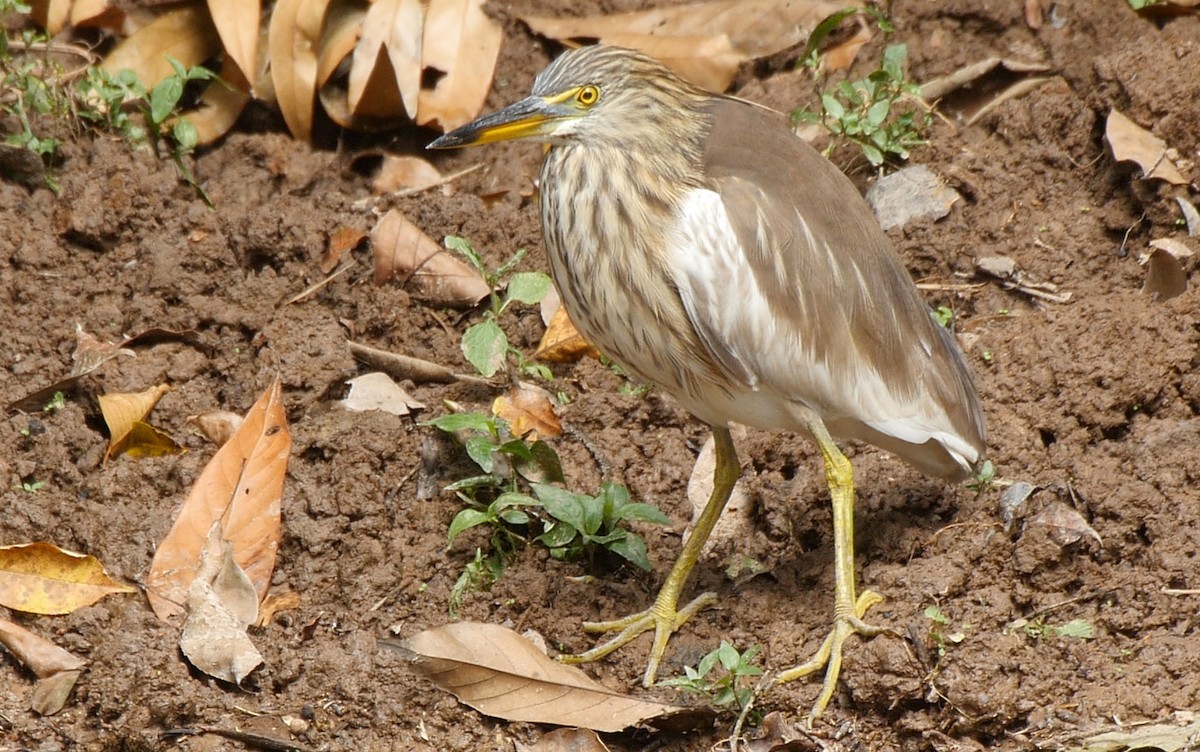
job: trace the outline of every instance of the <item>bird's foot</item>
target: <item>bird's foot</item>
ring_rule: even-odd
[[[619,632],[614,637],[602,644],[583,653],[559,656],[559,660],[570,664],[596,661],[633,641],[638,636],[653,629],[655,635],[643,681],[644,686],[649,687],[653,685],[670,636],[695,614],[717,602],[717,596],[713,593],[704,593],[683,607],[677,609],[674,602],[668,603],[661,595],[652,607],[644,611],[617,620],[597,622],[584,622],[583,629],[588,632]]]
[[[813,674],[825,668],[825,675],[821,690],[805,722],[810,729],[813,721],[824,712],[835,691],[841,668],[843,647],[847,638],[855,634],[865,637],[872,637],[885,633],[895,634],[892,630],[867,624],[863,619],[868,609],[884,600],[879,594],[866,590],[861,593],[850,609],[836,608],[833,628],[813,657],[804,663],[781,673],[774,679],[777,685]]]

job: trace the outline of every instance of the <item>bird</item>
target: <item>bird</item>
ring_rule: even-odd
[[[985,420],[973,378],[951,332],[939,325],[862,196],[840,169],[793,133],[785,116],[769,108],[695,86],[644,53],[598,43],[564,52],[536,77],[529,96],[440,136],[428,148],[454,148],[528,138],[546,144],[540,175],[540,218],[546,256],[564,307],[582,335],[637,379],[666,391],[712,431],[715,448],[714,484],[709,498],[650,608],[626,617],[582,625],[587,632],[616,634],[591,650],[560,657],[570,663],[599,660],[651,630],[655,633],[642,683],[652,687],[671,636],[693,615],[719,601],[712,592],[679,606],[687,580],[742,470],[729,425],[787,430],[812,439],[822,459],[833,511],[834,603],[832,628],[810,659],[774,677],[780,683],[824,671],[821,688],[806,718],[809,725],[826,710],[838,683],[845,643],[852,636],[873,637],[886,631],[864,619],[882,596],[856,587],[854,553],[854,484],[852,468],[837,441],[856,441],[883,448],[928,475],[958,482],[979,469],[986,451]]]

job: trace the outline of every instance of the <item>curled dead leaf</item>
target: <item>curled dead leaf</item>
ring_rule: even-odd
[[[560,728],[549,732],[539,737],[536,742],[530,745],[523,744],[518,740],[514,740],[516,752],[610,752],[608,748],[593,730],[579,728]]]
[[[347,103],[351,112],[358,116],[392,118],[406,112],[410,118],[416,116],[422,71],[422,34],[425,12],[421,0],[378,0],[367,9],[362,25],[362,32],[352,56],[347,95]]]
[[[532,384],[522,382],[494,400],[492,408],[493,414],[507,421],[514,436],[521,437],[531,442],[536,441],[540,438],[554,438],[562,435],[562,423],[555,410],[553,397],[547,390]]]
[[[421,53],[421,67],[443,73],[432,88],[421,87],[416,112],[416,122],[420,125],[435,124],[446,132],[469,122],[481,112],[492,82],[503,36],[502,26],[484,11],[485,0],[443,0],[428,4]]]
[[[185,422],[196,427],[204,437],[218,446],[224,445],[236,432],[243,422],[243,416],[227,411],[211,411],[199,415],[188,416]]]
[[[1060,501],[1054,501],[1026,523],[1031,526],[1045,526],[1051,540],[1063,548],[1077,542],[1086,536],[1095,540],[1098,544],[1102,544],[1101,537],[1084,519],[1078,511]]]
[[[399,416],[409,415],[413,410],[423,409],[425,405],[411,396],[385,373],[373,372],[346,381],[350,388],[349,394],[340,402],[346,409],[357,412],[380,411]]]
[[[102,69],[114,74],[123,69],[131,69],[148,89],[174,73],[167,58],[167,54],[188,68],[198,65],[217,54],[221,49],[221,41],[208,9],[201,3],[193,2],[173,7],[159,15],[155,19],[118,43],[101,64]]]
[[[1109,114],[1106,122],[1105,139],[1109,144],[1115,158],[1120,161],[1132,161],[1138,164],[1145,178],[1160,179],[1175,185],[1183,185],[1188,182],[1169,158],[1166,142],[1140,126],[1114,108]]]
[[[273,7],[268,32],[268,44],[271,63],[271,74],[277,103],[290,132],[298,140],[307,141],[311,137],[315,97],[318,60],[317,56],[323,20],[330,0],[278,0]]]
[[[150,456],[177,452],[178,448],[171,439],[144,422],[163,395],[170,391],[170,387],[164,384],[155,386],[138,393],[116,393],[100,395],[98,399],[102,415],[110,433],[109,446],[105,457],[106,461],[127,451],[139,456]]]
[[[1183,294],[1188,290],[1188,275],[1183,263],[1195,254],[1184,242],[1174,239],[1162,238],[1150,241],[1151,249],[1139,258],[1140,263],[1146,267],[1146,277],[1141,291],[1159,301],[1165,301]]]
[[[136,592],[136,588],[116,582],[108,575],[103,566],[95,557],[66,550],[45,542],[0,547],[0,605],[22,612],[44,614],[66,614],[90,605],[111,594]]]
[[[372,182],[372,191],[377,194],[385,194],[407,189],[418,190],[439,184],[443,179],[441,173],[428,161],[417,156],[386,154],[379,170]]]
[[[507,720],[581,727],[603,732],[618,732],[635,724],[685,711],[682,707],[631,697],[611,690],[588,677],[579,669],[561,664],[540,652],[533,644],[515,632],[499,625],[470,622],[457,622],[421,632],[406,639],[383,639],[380,644],[403,653],[415,669],[464,703],[485,714]]]
[[[584,357],[600,358],[600,352],[581,335],[575,327],[564,307],[559,306],[552,316],[533,357],[548,363],[573,363]]]
[[[48,678],[60,672],[79,670],[86,666],[86,661],[63,649],[51,642],[8,620],[0,619],[0,643],[16,658],[39,678]]]

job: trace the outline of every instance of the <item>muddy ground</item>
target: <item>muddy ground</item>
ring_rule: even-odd
[[[158,622],[141,595],[112,597],[67,617],[10,617],[91,661],[69,705],[57,716],[41,719],[27,709],[33,678],[8,658],[0,667],[0,749],[51,750],[236,749],[240,744],[215,736],[165,737],[173,728],[242,728],[288,739],[284,716],[307,721],[295,743],[330,750],[511,750],[548,729],[487,719],[435,688],[375,643],[393,625],[403,635],[446,622],[449,590],[483,538],[468,535],[447,550],[444,535],[460,503],[437,489],[466,470],[456,450],[410,419],[342,410],[343,381],[363,371],[347,351],[346,338],[467,370],[457,343],[474,318],[423,306],[398,285],[374,286],[367,249],[354,268],[300,304],[284,301],[323,277],[317,265],[332,229],[374,224],[368,171],[341,151],[294,142],[277,119],[258,111],[193,166],[217,208],[209,211],[166,162],[104,138],[68,144],[59,194],[0,181],[0,402],[6,403],[67,373],[76,325],[110,341],[152,327],[198,331],[198,343],[162,342],[108,364],[54,414],[8,414],[0,436],[0,544],[45,540],[99,557],[114,574],[137,583],[213,447],[184,427],[185,417],[216,408],[244,412],[274,378],[281,378],[295,443],[283,499],[284,536],[274,582],[301,593],[302,603],[253,636],[267,662],[240,690],[208,680],[181,660],[177,631]],[[1200,587],[1200,375],[1200,290],[1161,303],[1140,291],[1146,271],[1137,260],[1152,238],[1184,236],[1172,192],[1114,161],[1103,140],[1105,116],[1116,107],[1175,147],[1192,181],[1200,175],[1200,16],[1142,19],[1117,0],[1054,3],[1039,31],[1026,25],[1021,2],[897,2],[895,39],[909,43],[912,78],[925,81],[994,54],[1049,63],[1053,80],[966,127],[938,121],[911,161],[929,166],[964,196],[948,217],[889,232],[932,306],[951,306],[985,406],[997,476],[1037,486],[1006,528],[1000,507],[1002,488],[947,487],[868,447],[848,447],[859,482],[858,555],[861,582],[888,596],[873,618],[904,636],[849,644],[842,685],[808,748],[942,750],[1050,748],[1121,723],[1169,722],[1200,705],[1200,595],[1174,592]],[[706,430],[661,392],[630,393],[623,378],[594,360],[554,368],[568,434],[555,442],[573,489],[621,482],[676,521],[673,528],[644,527],[654,571],[619,570],[587,583],[582,566],[526,549],[491,591],[466,596],[461,618],[534,628],[562,650],[588,648],[579,622],[637,611],[649,604],[679,548],[690,513],[685,488]],[[672,641],[663,676],[676,675],[725,638],[740,648],[761,645],[760,666],[777,671],[809,655],[827,631],[832,593],[830,509],[814,447],[790,435],[754,431],[740,443],[756,529],[737,548],[767,565],[767,574],[734,584],[714,557],[697,566],[689,591],[716,590],[723,606],[701,613]],[[494,259],[531,247],[524,269],[544,269],[535,205],[527,198],[541,153],[535,145],[509,145],[437,158],[446,170],[485,162],[448,197],[434,190],[396,203],[430,235],[463,234]],[[154,416],[191,450],[181,456],[102,463],[107,440],[94,395],[171,384]],[[558,49],[509,19],[490,109],[518,98]],[[612,750],[709,750],[729,734],[731,717],[687,733],[637,730],[605,737]],[[1065,304],[1034,298],[974,273],[976,258],[1001,254],[1071,298]],[[786,110],[811,91],[798,79],[770,69],[742,76],[737,94]],[[647,637],[587,670],[612,688],[637,692],[648,646]],[[484,386],[413,385],[433,416],[446,398],[484,410],[496,393]],[[816,681],[798,681],[765,694],[758,707],[795,717],[816,697]],[[1059,504],[1076,511],[1100,536],[1068,543],[1039,516]],[[537,311],[518,309],[503,322],[521,348],[531,350],[543,330]],[[1077,620],[1091,624],[1093,639],[1056,636],[1052,628]],[[579,13],[647,6],[647,2],[574,2]],[[866,74],[883,47],[878,38],[865,48],[854,73]],[[417,149],[430,134],[401,134],[394,147]],[[506,13],[556,3],[495,3]],[[932,605],[950,621],[941,628],[925,614]],[[486,206],[479,193],[508,192]],[[686,701],[671,689],[647,694]]]

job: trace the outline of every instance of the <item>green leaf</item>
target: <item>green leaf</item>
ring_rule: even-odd
[[[562,548],[569,544],[577,535],[576,529],[567,523],[560,521],[555,521],[548,526],[542,534],[535,539],[549,548]]]
[[[516,301],[529,305],[534,305],[540,303],[551,287],[551,281],[548,275],[540,272],[522,272],[511,275],[507,288],[507,301]]]
[[[448,531],[448,543],[452,543],[461,533],[473,527],[486,523],[491,519],[488,514],[482,511],[468,508],[462,510],[455,516],[450,525]]]
[[[848,7],[831,14],[818,24],[809,35],[804,52],[800,59],[804,60],[811,59],[815,60],[821,45],[831,32],[839,26],[843,20],[861,11],[856,7]]]
[[[174,110],[182,96],[184,85],[183,79],[178,76],[170,76],[157,84],[151,91],[149,99],[150,103],[150,117],[153,124],[158,125],[164,122]]]
[[[719,658],[719,648],[705,655],[701,660],[697,668],[697,672],[700,678],[706,676],[718,662]]]
[[[195,149],[198,141],[198,134],[193,124],[185,118],[180,117],[176,121],[172,130],[172,134],[181,152],[187,153]]]
[[[741,662],[741,655],[731,644],[723,639],[718,649],[718,658],[724,668],[728,671],[732,672],[735,667]]]
[[[883,55],[881,68],[885,72],[895,81],[900,81],[904,79],[903,69],[907,54],[907,45],[903,44],[889,45],[884,51]]]
[[[884,163],[885,159],[881,151],[876,147],[868,143],[860,143],[860,147],[864,155],[873,166],[878,166]]]
[[[518,506],[529,507],[537,507],[541,504],[533,497],[524,493],[512,492],[505,492],[497,497],[490,506],[491,509],[498,511]]]
[[[484,263],[482,258],[479,254],[467,240],[461,237],[455,236],[445,236],[443,243],[446,248],[457,253],[466,259],[475,269],[479,273],[486,278]]]
[[[419,424],[423,426],[432,426],[449,433],[461,431],[473,431],[491,434],[495,425],[492,418],[484,414],[471,412],[449,414],[437,417]]]
[[[605,501],[602,495],[595,497],[577,496],[583,511],[583,524],[581,531],[589,538],[596,535],[604,524],[605,520]]]
[[[625,505],[618,510],[616,514],[617,519],[635,520],[662,525],[670,525],[672,520],[654,505],[640,502]]]
[[[491,377],[503,366],[508,346],[507,336],[494,320],[490,318],[469,328],[462,337],[462,351],[467,360],[485,377]]]
[[[625,538],[609,545],[607,549],[617,554],[644,571],[651,571],[652,567],[649,560],[647,547],[643,539],[636,534],[630,533]]]
[[[1074,619],[1060,626],[1052,627],[1047,627],[1047,631],[1051,632],[1055,635],[1060,637],[1082,639],[1093,639],[1095,635],[1093,624],[1084,619]]]
[[[890,111],[891,104],[890,100],[885,99],[875,103],[868,108],[866,115],[866,119],[869,124],[875,127],[881,126],[886,120]]]
[[[838,120],[842,119],[845,115],[846,111],[841,102],[833,96],[829,94],[823,94],[822,99],[823,107],[827,115],[832,118]]]
[[[552,485],[537,483],[532,483],[531,488],[549,515],[570,525],[577,531],[585,531],[585,512],[582,504],[579,495]]]
[[[533,459],[532,448],[522,439],[513,439],[501,444],[498,448],[499,451],[507,455],[523,461],[529,461]]]
[[[530,521],[530,516],[524,511],[514,509],[510,509],[500,513],[499,517],[507,523],[514,525],[527,525]]]
[[[494,468],[494,461],[492,453],[496,447],[490,436],[473,435],[466,440],[464,447],[469,457],[486,473],[492,473]]]
[[[470,477],[453,482],[445,487],[445,491],[456,492],[469,492],[481,488],[497,488],[504,484],[504,480],[494,475],[489,474]]]
[[[518,460],[514,463],[519,474],[529,481],[542,483],[565,482],[560,460],[553,448],[543,440],[537,440],[530,447],[531,461]]]

